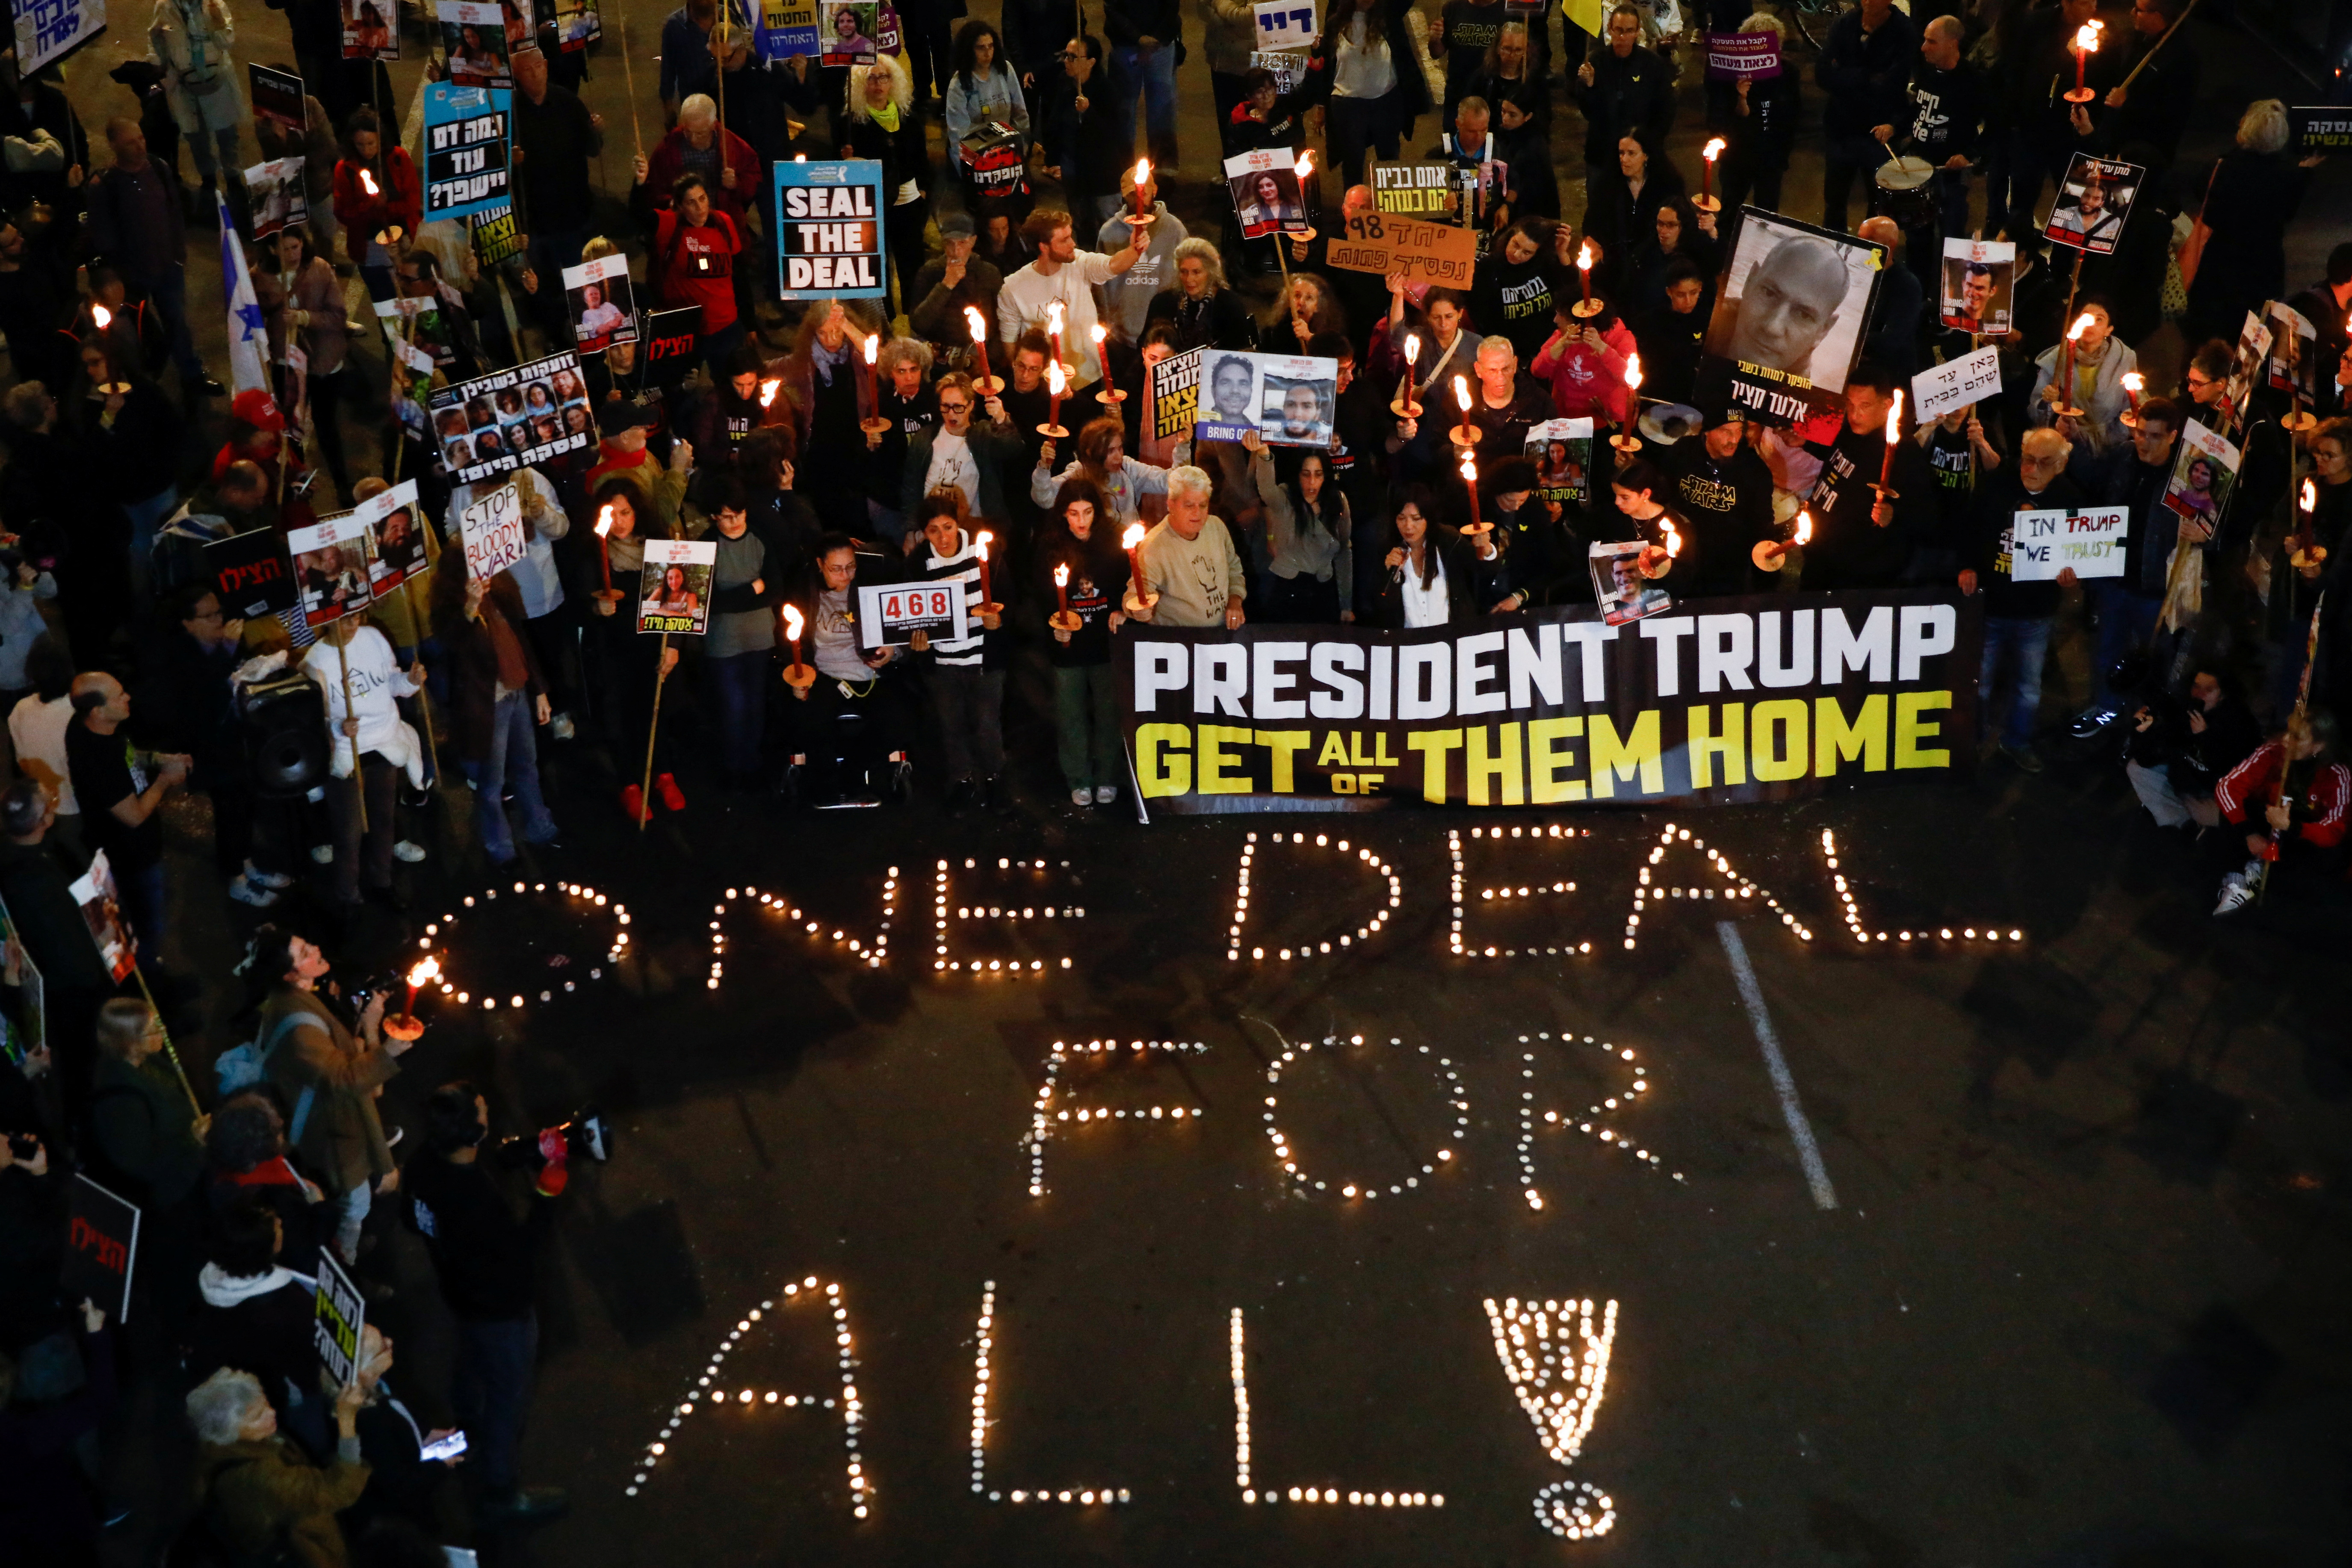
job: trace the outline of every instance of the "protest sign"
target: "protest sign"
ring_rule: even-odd
[[[257,241],[268,238],[289,226],[308,222],[309,214],[304,157],[298,155],[266,162],[245,169],[241,174],[248,192],[251,237]]]
[[[976,124],[960,143],[963,163],[973,190],[982,196],[1000,198],[1027,195],[1025,138],[1011,125],[988,119]]]
[[[1942,326],[1954,331],[1990,335],[2007,333],[2011,327],[2015,274],[2015,245],[2008,241],[1990,241],[1956,237],[1944,240],[1939,281],[1938,314]]]
[[[1347,216],[1342,233],[1332,236],[1326,249],[1326,261],[1332,268],[1384,276],[1401,272],[1410,280],[1465,289],[1471,285],[1476,260],[1476,237],[1472,231],[1447,221],[1425,221],[1375,212]]]
[[[1191,432],[1195,422],[1199,385],[1207,350],[1197,348],[1167,357],[1150,367],[1150,396],[1152,438],[1160,442],[1181,437]]]
[[[2063,509],[2020,510],[2012,513],[2009,541],[2011,582],[2055,581],[2062,570],[2071,570],[2080,579],[2122,576],[2131,509],[2115,505],[2073,510]]]
[[[248,65],[250,107],[256,121],[276,124],[299,136],[305,132],[307,121],[304,101],[304,85],[300,76],[258,64]]]
[[[1195,439],[1237,440],[1253,430],[1268,444],[1328,449],[1337,389],[1337,360],[1213,350],[1208,353],[1205,378],[1209,397],[1198,411],[1193,431]]]
[[[1295,49],[1262,49],[1252,53],[1250,59],[1251,69],[1266,69],[1275,78],[1276,95],[1285,96],[1296,91],[1305,73],[1308,56],[1305,51]]]
[[[342,33],[342,58],[351,59],[397,60],[400,57],[399,33],[389,16],[396,7],[396,0],[341,0]]]
[[[2271,328],[2252,310],[2246,312],[2235,349],[2231,366],[2217,406],[2225,422],[2243,423],[2252,392],[2274,338]]]
[[[1374,163],[1370,176],[1377,212],[1421,218],[1460,214],[1459,194],[1465,172],[1450,163]]]
[[[598,0],[555,0],[552,14],[561,52],[577,52],[601,38],[601,16]]]
[[[895,45],[881,44],[880,7],[872,0],[818,0],[822,66],[845,68],[872,62],[880,52],[894,52]]]
[[[2143,166],[2074,153],[2043,231],[2050,240],[2094,254],[2111,254],[2115,248],[2137,194],[2147,174]]]
[[[295,582],[305,623],[314,630],[373,603],[369,531],[366,523],[349,512],[288,531],[288,545],[293,556]]]
[[[96,851],[85,874],[68,887],[110,977],[118,983],[129,977],[136,966],[136,936],[125,923],[120,905],[118,887],[105,851]],[[154,765],[152,754],[139,752],[124,741],[124,752],[133,792],[142,795],[153,782]]]
[[[1284,49],[1307,47],[1317,37],[1317,14],[1313,0],[1255,0],[1253,9],[1255,26],[1255,42],[1260,49]]]
[[[354,506],[350,516],[367,530],[370,539],[370,584],[372,595],[379,598],[428,568],[424,522],[419,518],[417,481],[409,479]]]
[[[1604,625],[1612,627],[1666,611],[1675,603],[1665,589],[1643,574],[1641,563],[1648,544],[1639,540],[1593,542],[1588,549],[1588,564]]]
[[[1999,395],[2001,384],[1998,346],[1990,344],[1956,359],[1919,373],[1912,378],[1912,406],[1916,422],[1923,422],[1938,417],[1949,410],[1976,404]]]
[[[463,216],[510,204],[508,91],[436,82],[426,86],[425,102],[425,163],[424,215],[426,220]]]
[[[2290,106],[2287,110],[2290,127],[2288,154],[2299,157],[2316,153],[2352,151],[2352,107],[2337,106]]]
[[[1910,771],[1950,772],[1973,759],[1983,600],[1945,587],[1813,595],[1801,610],[1778,595],[1684,602],[1625,626],[1607,626],[1597,605],[1532,610],[1510,620],[1409,630],[1245,624],[1237,633],[1129,624],[1113,646],[1127,737],[1143,803],[1182,813],[1379,805],[1387,795],[1476,806],[1782,800],[1821,793],[1832,783],[1898,781]]]
[[[264,527],[215,540],[204,547],[204,567],[211,580],[226,615],[248,618],[295,608],[298,599],[284,539],[274,529]]]
[[[468,219],[472,245],[478,263],[486,269],[525,251],[528,237],[521,232],[511,205],[501,203],[472,215]]]
[[[436,14],[440,23],[450,81],[459,87],[508,89],[511,87],[509,45],[504,9],[493,0],[437,0]]]
[[[128,1319],[142,1216],[142,1210],[79,1173],[68,1186],[68,1237],[59,1293],[71,1301],[90,1300],[118,1324]]]
[[[364,1319],[364,1300],[341,1267],[322,1248],[319,1254],[315,1282],[313,1325],[315,1345],[322,1369],[337,1388],[349,1383],[358,1366]]]
[[[524,560],[529,550],[518,487],[510,481],[486,493],[461,510],[460,535],[469,579],[488,579]]]
[[[708,631],[712,577],[715,568],[717,540],[651,539],[645,541],[639,613],[639,632],[701,636]]]
[[[1706,39],[1706,78],[1710,81],[1771,79],[1782,74],[1780,36],[1769,31],[1751,33],[1707,33]]]
[[[760,0],[753,37],[754,51],[762,61],[772,62],[790,58],[814,56],[820,52],[815,0]]]
[[[1591,417],[1545,420],[1528,428],[1523,453],[1536,469],[1535,493],[1547,499],[1580,501],[1589,498],[1591,453],[1596,426]]]
[[[1299,232],[1307,228],[1300,183],[1295,168],[1295,153],[1288,148],[1252,149],[1225,159],[1223,165],[1244,239],[1256,239],[1278,231]]]
[[[2316,325],[2291,306],[2276,300],[2266,302],[2262,314],[2273,329],[2273,339],[2268,363],[2268,381],[2273,391],[2299,393],[2305,403],[2314,400],[2316,391],[2317,357],[2306,345],[2316,346]]]
[[[107,20],[104,0],[14,0],[14,37],[18,78],[28,79],[38,69],[64,57],[104,29]]]
[[[880,298],[887,294],[887,269],[884,253],[882,176],[880,163],[872,159],[818,162],[778,162],[773,165],[775,202],[782,244],[778,247],[782,299],[795,301],[828,297]]]
[[[2184,518],[2218,527],[2239,471],[2242,456],[2239,447],[2193,417],[2183,430],[2163,500],[2165,505]]]
[[[430,396],[434,445],[444,469],[454,482],[471,482],[525,466],[537,466],[569,453],[593,451],[596,439],[593,416],[574,352],[569,351],[514,368],[492,372],[434,392]]]
[[[646,313],[643,325],[643,349],[646,380],[651,384],[667,388],[677,387],[699,362],[698,342],[699,307],[690,305]]]
[[[614,342],[634,342],[637,334],[626,255],[617,254],[591,260],[562,270],[562,280],[577,349],[583,353],[600,353]]]
[[[1888,252],[1879,246],[1751,205],[1745,207],[1717,280],[1717,301],[1702,342],[1697,403],[1726,395],[1769,421],[1789,423],[1841,404],[1847,378],[1859,356]]]
[[[973,635],[965,584],[959,578],[938,582],[895,584],[860,584],[857,624],[861,647],[869,649],[906,645],[916,631],[941,640],[953,640]]]

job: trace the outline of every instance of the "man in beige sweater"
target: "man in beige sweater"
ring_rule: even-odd
[[[1173,468],[1167,480],[1168,513],[1148,534],[1139,551],[1149,599],[1139,599],[1131,583],[1124,597],[1125,613],[1136,620],[1175,628],[1239,628],[1243,624],[1245,586],[1241,563],[1225,523],[1209,513],[1210,478],[1202,468],[1188,465]]]

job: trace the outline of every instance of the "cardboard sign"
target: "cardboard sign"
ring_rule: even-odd
[[[2273,329],[2252,311],[2246,312],[2231,365],[2218,406],[2225,421],[2242,425],[2246,418],[2249,404],[2273,340]]]
[[[796,301],[827,297],[881,298],[887,294],[887,270],[884,251],[882,172],[878,160],[845,160],[823,162],[778,162],[773,165],[775,203],[782,242],[779,252],[781,298]]]
[[[1325,258],[1330,267],[1383,276],[1401,272],[1409,279],[1465,289],[1470,287],[1476,258],[1476,237],[1470,230],[1449,222],[1417,220],[1379,213],[1347,217],[1344,233],[1331,237]]]
[[[400,57],[399,29],[395,24],[397,0],[341,0],[342,33],[342,58],[351,59],[397,60]]]
[[[1307,56],[1304,51],[1294,49],[1267,49],[1253,52],[1249,62],[1252,69],[1265,69],[1274,76],[1277,96],[1286,96],[1296,91],[1306,71]]]
[[[636,325],[627,256],[617,254],[563,269],[562,280],[577,349],[583,353],[600,353],[614,342],[635,342]]]
[[[104,29],[107,22],[105,0],[16,0],[14,10],[16,56],[19,78],[28,78],[38,69],[72,51]]]
[[[379,598],[429,569],[425,526],[419,511],[417,481],[411,479],[356,505],[350,515],[366,530],[371,542],[370,585],[373,595]]]
[[[2352,106],[2291,106],[2288,110],[2290,138],[2287,150],[2290,156],[2352,150]]]
[[[1433,218],[1460,213],[1459,193],[1464,172],[1452,163],[1375,163],[1371,170],[1376,208],[1380,213]]]
[[[2042,232],[2050,240],[2095,254],[2113,253],[2135,198],[2147,174],[2144,166],[2074,153]]]
[[[272,237],[289,226],[308,222],[309,213],[304,157],[298,155],[267,162],[245,169],[241,174],[247,189],[251,218],[250,237],[257,241]]]
[[[510,481],[488,492],[463,509],[460,518],[460,533],[469,579],[488,579],[524,560],[529,547],[523,526],[521,504],[517,486]]]
[[[2015,511],[2011,524],[2011,574],[2012,583],[2056,580],[2062,570],[2071,569],[2078,578],[2120,577],[2123,574],[2130,508],[2117,505],[2071,511],[2062,509]]]
[[[1702,343],[1696,403],[1728,396],[1766,423],[1790,423],[1840,405],[1874,309],[1876,292],[1891,254],[1883,247],[1750,205],[1742,208],[1717,277],[1716,301]]]
[[[425,219],[463,216],[511,204],[509,143],[510,95],[504,90],[436,82],[425,87]]]
[[[1337,360],[1211,350],[1207,354],[1193,431],[1195,440],[1237,440],[1253,430],[1267,444],[1329,449],[1337,390]]]
[[[1300,183],[1295,168],[1295,153],[1288,148],[1253,149],[1225,159],[1223,165],[1244,239],[1255,239],[1278,232],[1302,232],[1308,227]]]
[[[2316,345],[2316,326],[2294,308],[2275,300],[2266,302],[2262,314],[2273,329],[2273,340],[2268,364],[2268,381],[2273,391],[2298,393],[2307,401],[2315,395],[2316,356],[2304,345]]]
[[[1706,78],[1710,81],[1771,79],[1781,75],[1780,39],[1771,32],[1708,34],[1706,39]]]
[[[437,458],[453,482],[470,483],[526,466],[538,466],[570,453],[593,451],[596,439],[593,419],[575,353],[567,351],[519,367],[493,372],[432,393],[430,406],[432,438]]]
[[[2193,417],[2188,422],[2180,437],[2173,469],[2163,500],[2165,505],[2183,518],[2218,528],[2224,513],[2240,468],[2242,455],[2239,447]]]
[[[639,616],[639,632],[701,636],[708,631],[717,540],[645,540]]]
[[[255,121],[277,124],[299,136],[306,129],[303,79],[299,76],[259,64],[248,65],[250,105]]]
[[[1257,0],[1253,8],[1255,26],[1255,40],[1257,47],[1265,49],[1299,48],[1313,43],[1318,34],[1316,9],[1312,0]]]
[[[880,9],[875,0],[818,0],[818,25],[822,66],[845,68],[871,63],[879,54],[895,52],[896,41],[883,41]]]
[[[364,1319],[364,1300],[340,1265],[321,1248],[315,1280],[313,1328],[315,1344],[322,1367],[338,1388],[350,1382],[358,1365]]]
[[[119,891],[106,852],[97,850],[85,875],[71,884],[68,890],[79,908],[89,931],[111,978],[118,983],[128,978],[136,967],[137,937],[125,923],[119,900]],[[130,769],[134,790],[143,793],[152,782],[142,763],[134,759]]]
[[[816,56],[821,47],[816,18],[816,0],[759,0],[753,31],[754,51],[762,61],[772,62],[791,58]]]
[[[1596,422],[1589,417],[1550,419],[1529,426],[1525,438],[1524,456],[1536,470],[1535,494],[1549,499],[1580,501],[1589,498],[1591,489],[1591,470]]]
[[[316,629],[373,603],[370,533],[367,525],[349,512],[289,532],[287,538],[292,555],[299,605],[308,626]]]
[[[857,626],[862,647],[868,649],[906,645],[917,630],[936,640],[957,640],[975,634],[964,582],[960,578],[938,582],[893,584],[859,584]]]
[[[1944,240],[1938,285],[1938,319],[1946,329],[1975,334],[2004,334],[2010,330],[2014,301],[2015,245],[2008,241],[1974,240],[1962,237]]]
[[[499,204],[475,214],[468,219],[472,245],[478,263],[486,269],[523,253],[527,247],[527,236],[520,231],[517,217],[510,205]]]
[[[67,1252],[60,1282],[61,1294],[68,1300],[89,1300],[118,1324],[127,1320],[139,1244],[142,1210],[83,1175],[77,1173],[68,1186]]]
[[[1197,348],[1167,357],[1149,368],[1152,438],[1160,442],[1182,437],[1193,429],[1206,349]]]
[[[601,16],[598,0],[555,0],[552,14],[561,52],[576,52],[601,39]]]
[[[699,362],[698,341],[699,308],[692,305],[647,313],[642,327],[643,360],[647,384],[673,389],[681,384]]]
[[[296,607],[297,595],[284,541],[273,528],[258,528],[214,541],[204,547],[203,561],[226,615],[252,618]]]
[[[450,81],[460,87],[511,88],[509,45],[504,9],[494,0],[438,0],[436,14],[440,23]]]
[[[1987,345],[1956,359],[1919,373],[1912,379],[1912,405],[1916,421],[1923,422],[1938,417],[1952,409],[1970,405],[1999,395],[2001,384],[1998,346]]]

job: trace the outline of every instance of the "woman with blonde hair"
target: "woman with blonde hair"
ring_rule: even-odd
[[[837,156],[879,161],[887,215],[885,230],[898,276],[901,311],[913,303],[903,296],[928,257],[924,237],[930,212],[929,162],[923,119],[914,103],[905,68],[893,56],[880,55],[868,63],[853,66],[848,74],[845,119],[841,121]]]
[[[2183,261],[2189,278],[2188,313],[2182,324],[2184,337],[2191,343],[2211,336],[2234,341],[2247,311],[2284,295],[2284,230],[2294,220],[2323,155],[2315,153],[2295,162],[2286,153],[2289,128],[2286,106],[2273,98],[2251,103],[2238,125],[2235,147],[2218,160],[2209,179],[2191,245],[2203,234],[2202,247]]]
[[[1146,324],[1167,320],[1176,327],[1178,353],[1202,346],[1230,351],[1251,351],[1258,346],[1257,330],[1245,303],[1227,285],[1222,256],[1213,242],[1193,237],[1177,244],[1173,253],[1175,283],[1154,296],[1147,310]]]

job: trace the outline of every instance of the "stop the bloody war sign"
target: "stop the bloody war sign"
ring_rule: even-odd
[[[871,159],[820,162],[781,162],[774,164],[775,203],[782,243],[779,247],[781,297],[786,300],[806,300],[825,297],[879,298],[887,294],[881,163]]]

